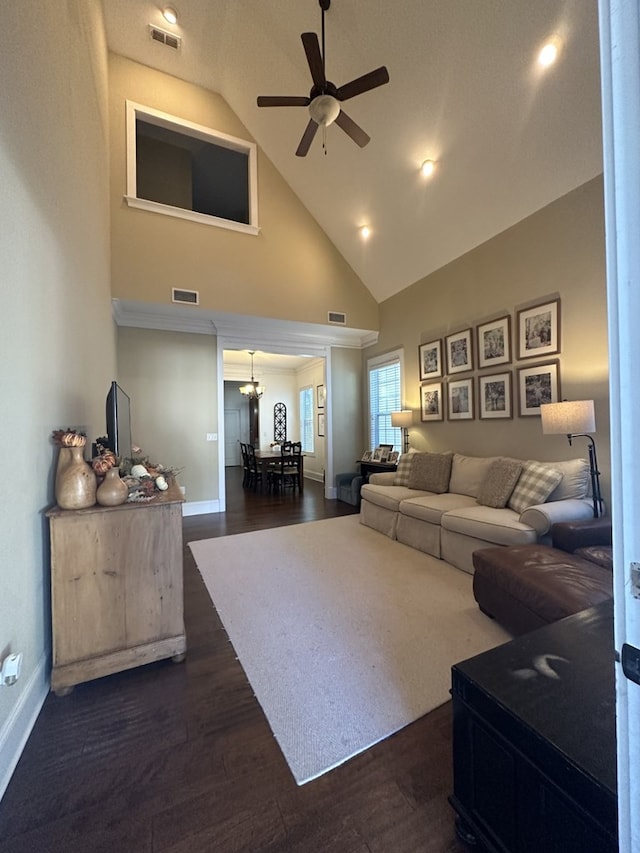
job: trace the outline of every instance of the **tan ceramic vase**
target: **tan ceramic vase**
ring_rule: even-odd
[[[96,497],[98,504],[105,506],[117,506],[123,503],[127,500],[129,492],[127,485],[120,477],[119,468],[115,466],[108,469],[100,486],[97,488]]]
[[[55,494],[57,503],[62,509],[73,510],[81,509],[93,506],[96,502],[96,477],[91,467],[84,459],[84,447],[79,446],[75,447],[61,447],[56,473]]]

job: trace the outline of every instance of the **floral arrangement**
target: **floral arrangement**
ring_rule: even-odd
[[[96,464],[112,466],[118,463],[122,479],[129,488],[128,502],[144,502],[152,499],[169,488],[170,481],[178,474],[181,469],[163,466],[159,463],[151,461],[140,448],[134,445],[132,449],[132,457],[116,459],[115,454],[102,442],[107,442],[106,438],[96,439],[96,445],[100,453],[94,460],[93,466],[96,471]]]
[[[69,427],[70,428],[54,430],[51,437],[55,444],[61,447],[84,446],[86,445],[86,434]]]

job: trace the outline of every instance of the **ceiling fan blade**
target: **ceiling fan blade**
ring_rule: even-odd
[[[390,78],[386,67],[382,66],[338,88],[336,96],[338,100],[343,101],[382,85],[388,83]]]
[[[361,147],[366,146],[370,140],[370,138],[366,132],[361,128],[345,113],[341,110],[335,122],[354,142]]]
[[[307,154],[318,129],[319,125],[311,118],[305,130],[296,152],[296,156],[303,157]]]
[[[309,67],[313,81],[316,86],[323,86],[325,82],[325,77],[322,57],[317,34],[313,32],[303,33],[301,36]]]
[[[310,102],[309,97],[301,96],[258,96],[257,101],[257,107],[264,107],[308,106]]]

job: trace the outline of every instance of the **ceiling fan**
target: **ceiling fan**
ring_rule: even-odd
[[[313,32],[302,33],[301,37],[303,44],[313,83],[309,96],[259,96],[256,101],[259,107],[308,106],[310,119],[295,154],[301,157],[306,156],[319,126],[325,128],[334,122],[360,147],[364,147],[371,139],[342,109],[339,103],[389,82],[389,75],[386,67],[382,66],[339,87],[327,80],[325,70],[325,31],[324,14],[329,9],[331,0],[318,0],[322,13],[322,52],[320,48],[317,34]]]

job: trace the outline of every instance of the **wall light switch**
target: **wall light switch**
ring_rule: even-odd
[[[208,433],[207,432],[206,437],[207,442],[211,442],[216,441],[218,440],[218,436],[217,433]]]

